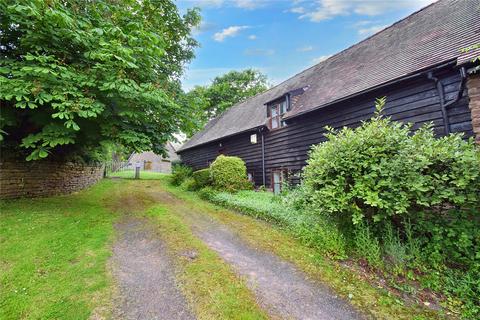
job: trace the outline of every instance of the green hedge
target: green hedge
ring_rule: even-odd
[[[252,184],[248,180],[245,162],[241,158],[221,155],[211,164],[210,169],[213,186],[219,190],[231,192],[248,189],[252,189]]]

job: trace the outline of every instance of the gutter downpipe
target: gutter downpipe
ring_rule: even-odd
[[[265,149],[263,127],[259,129],[261,136],[261,140],[262,158],[262,180],[264,188],[266,185],[266,181],[265,162]]]
[[[437,78],[433,76],[433,72],[431,71],[427,73],[427,78],[430,80],[434,81],[438,95],[440,100],[440,104],[442,115],[446,135],[450,134],[450,131],[448,118],[447,111],[445,105],[445,95],[443,85],[441,81]]]
[[[443,120],[444,121],[445,133],[448,135],[450,132],[450,127],[448,119],[447,108],[457,102],[462,98],[465,85],[466,76],[466,72],[465,67],[461,67],[459,73],[460,71],[461,80],[460,84],[459,89],[455,98],[447,103],[445,103],[445,95],[444,88],[442,82],[438,78],[434,77],[432,71],[428,72],[427,78],[434,81],[436,86],[437,91],[439,96]]]

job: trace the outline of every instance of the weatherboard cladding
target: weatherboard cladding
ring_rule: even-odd
[[[264,104],[291,91],[299,88],[308,87],[306,91],[295,99],[295,105],[286,116],[290,118],[331,104],[417,72],[458,58],[458,63],[467,62],[466,57],[461,55],[460,49],[480,41],[480,6],[478,0],[441,0],[415,13],[357,44],[302,72],[267,91],[234,106],[212,121],[200,132],[195,135],[180,148],[180,152],[193,147],[265,125],[266,111]]]
[[[326,140],[324,136],[326,125],[338,129],[344,126],[355,127],[361,124],[361,121],[370,119],[374,112],[374,101],[375,97],[387,95],[387,102],[384,112],[394,120],[413,123],[413,130],[429,122],[433,124],[435,132],[442,136],[445,132],[438,95],[434,83],[425,77],[414,79],[370,92],[357,98],[342,102],[289,120],[288,125],[280,130],[269,131],[265,132],[265,153],[266,185],[270,186],[270,179],[272,171],[284,168],[293,173],[299,172],[306,163],[311,146]],[[246,163],[248,171],[254,175],[256,185],[262,185],[262,170],[261,143],[250,144],[250,131],[186,150],[181,153],[182,161],[196,169],[208,167],[208,162],[216,158],[220,152],[227,154],[241,157]],[[468,100],[465,93],[464,97],[448,109],[450,128],[451,132],[463,132],[467,137],[473,135]],[[459,73],[454,70],[449,69],[442,71],[438,71],[436,75],[444,85],[447,102],[454,99],[459,88],[461,79]],[[298,178],[293,175],[293,182],[298,182]]]

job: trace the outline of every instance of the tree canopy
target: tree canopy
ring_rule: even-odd
[[[197,42],[191,37],[191,29],[199,24],[200,18],[197,10],[189,10],[182,17],[172,0],[101,0],[95,1],[73,0],[28,0],[19,2],[14,0],[1,0],[0,5],[0,133],[2,148],[20,153],[26,149],[27,160],[45,158],[49,155],[91,157],[105,144],[118,144],[135,151],[151,150],[160,153],[174,132],[180,132],[189,114],[189,105],[174,102],[181,92],[179,79],[183,72],[184,65],[192,59]]]
[[[195,106],[197,113],[194,118],[197,120],[196,125],[191,127],[187,134],[190,135],[204,126],[207,121],[217,116],[235,104],[264,91],[268,88],[267,77],[258,70],[250,69],[239,71],[231,71],[223,75],[215,77],[210,85],[202,86],[197,86],[187,93],[184,99],[184,103]]]

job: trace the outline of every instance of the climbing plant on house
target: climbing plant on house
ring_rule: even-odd
[[[53,156],[79,156],[83,158],[92,157],[104,144],[119,144],[136,151],[151,150],[162,153],[164,144],[175,132],[180,130],[187,114],[189,106],[176,104],[175,98],[181,91],[179,81],[185,63],[192,60],[197,43],[191,36],[191,29],[200,23],[197,10],[189,10],[182,17],[172,0],[83,1],[79,0],[34,0],[22,1],[6,0],[0,2],[0,99],[1,106],[0,133],[3,147],[13,152],[24,153],[28,161]]]
[[[465,48],[463,48],[460,50],[464,53],[468,53],[473,51],[477,51],[477,53],[475,54],[474,55],[471,61],[473,63],[480,64],[480,52],[478,52],[479,49],[480,51],[480,43],[477,43]],[[474,67],[471,72],[474,73],[478,72],[480,69],[480,65],[478,65]]]

